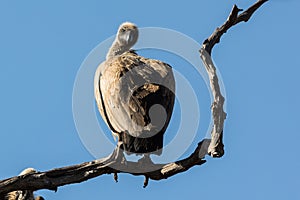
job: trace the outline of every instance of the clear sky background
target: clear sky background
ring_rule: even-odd
[[[300,183],[299,128],[300,99],[299,88],[300,83],[299,38],[300,33],[299,20],[300,1],[295,0],[270,0],[257,11],[249,22],[240,24],[226,33],[219,44],[214,48],[213,57],[223,78],[227,94],[227,118],[224,133],[224,140],[226,153],[222,159],[207,158],[208,163],[160,182],[151,181],[146,189],[142,188],[143,178],[123,174],[119,175],[119,183],[114,183],[112,175],[105,175],[82,183],[60,187],[58,192],[43,190],[35,192],[49,200],[78,199],[152,199],[157,198],[180,199],[243,199],[248,200],[279,199],[300,199],[299,187]],[[89,52],[101,42],[116,33],[119,24],[125,21],[131,21],[142,27],[156,26],[177,30],[193,38],[200,43],[212,33],[214,29],[225,21],[235,2],[241,8],[246,8],[255,2],[250,0],[221,1],[217,0],[205,1],[124,1],[61,1],[15,1],[1,0],[0,5],[0,78],[0,179],[14,176],[27,167],[33,167],[40,171],[76,164],[95,159],[85,148],[81,142],[74,124],[72,110],[72,91],[78,69]],[[207,127],[209,119],[209,103],[205,103],[207,112],[200,123]],[[191,153],[197,144],[198,136],[186,154]],[[180,69],[174,60],[169,60],[175,68]],[[203,101],[210,101],[204,94]],[[171,122],[170,127],[177,125]],[[168,54],[164,60],[168,62]]]

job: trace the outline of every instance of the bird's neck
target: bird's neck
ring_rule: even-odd
[[[128,46],[124,45],[120,45],[120,43],[116,40],[115,40],[108,52],[106,56],[107,61],[110,58],[114,57],[118,55],[120,55],[125,52],[129,50],[131,48]]]

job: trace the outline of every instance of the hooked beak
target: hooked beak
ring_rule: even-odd
[[[129,44],[131,39],[132,39],[131,32],[129,31],[126,32],[121,35],[121,37],[122,41],[127,42],[125,43]]]
[[[124,34],[125,40],[126,41],[128,42],[126,43],[130,43],[132,38],[132,36],[131,31],[127,31],[125,35]]]
[[[125,38],[128,44],[130,44],[134,42],[134,33],[133,35],[132,31],[128,31],[125,35]]]
[[[126,30],[128,31],[121,33],[118,37],[120,38],[118,38],[121,43],[125,45],[128,45],[133,46],[137,41],[138,36],[138,32],[135,30]]]

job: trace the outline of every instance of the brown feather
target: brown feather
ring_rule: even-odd
[[[149,59],[139,56],[135,53],[129,51],[108,60],[101,64],[98,69],[95,76],[95,96],[100,113],[105,122],[109,120],[114,129],[118,132],[124,132],[119,136],[119,140],[123,141],[125,149],[127,153],[148,153],[161,154],[163,143],[163,135],[169,123],[172,113],[175,97],[175,81],[171,67],[167,64],[157,60]],[[98,86],[100,73],[102,74],[101,79],[101,88],[105,109],[107,113],[107,120],[104,114]],[[165,110],[157,109],[152,109],[154,117],[151,118],[150,110],[155,104],[159,104]]]

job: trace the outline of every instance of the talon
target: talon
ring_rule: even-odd
[[[126,158],[124,157],[123,150],[121,148],[122,142],[118,142],[117,146],[114,150],[113,153],[106,158],[102,161],[104,164],[104,166],[118,165],[120,166],[124,164],[125,163],[126,165]]]
[[[155,165],[152,161],[150,157],[150,154],[144,154],[142,158],[138,160],[137,164],[139,170],[144,173],[145,172],[149,172],[155,170]]]
[[[138,164],[142,165],[140,166],[143,167],[150,166],[154,164],[151,159],[149,154],[144,154],[144,156],[140,159],[138,160]]]

